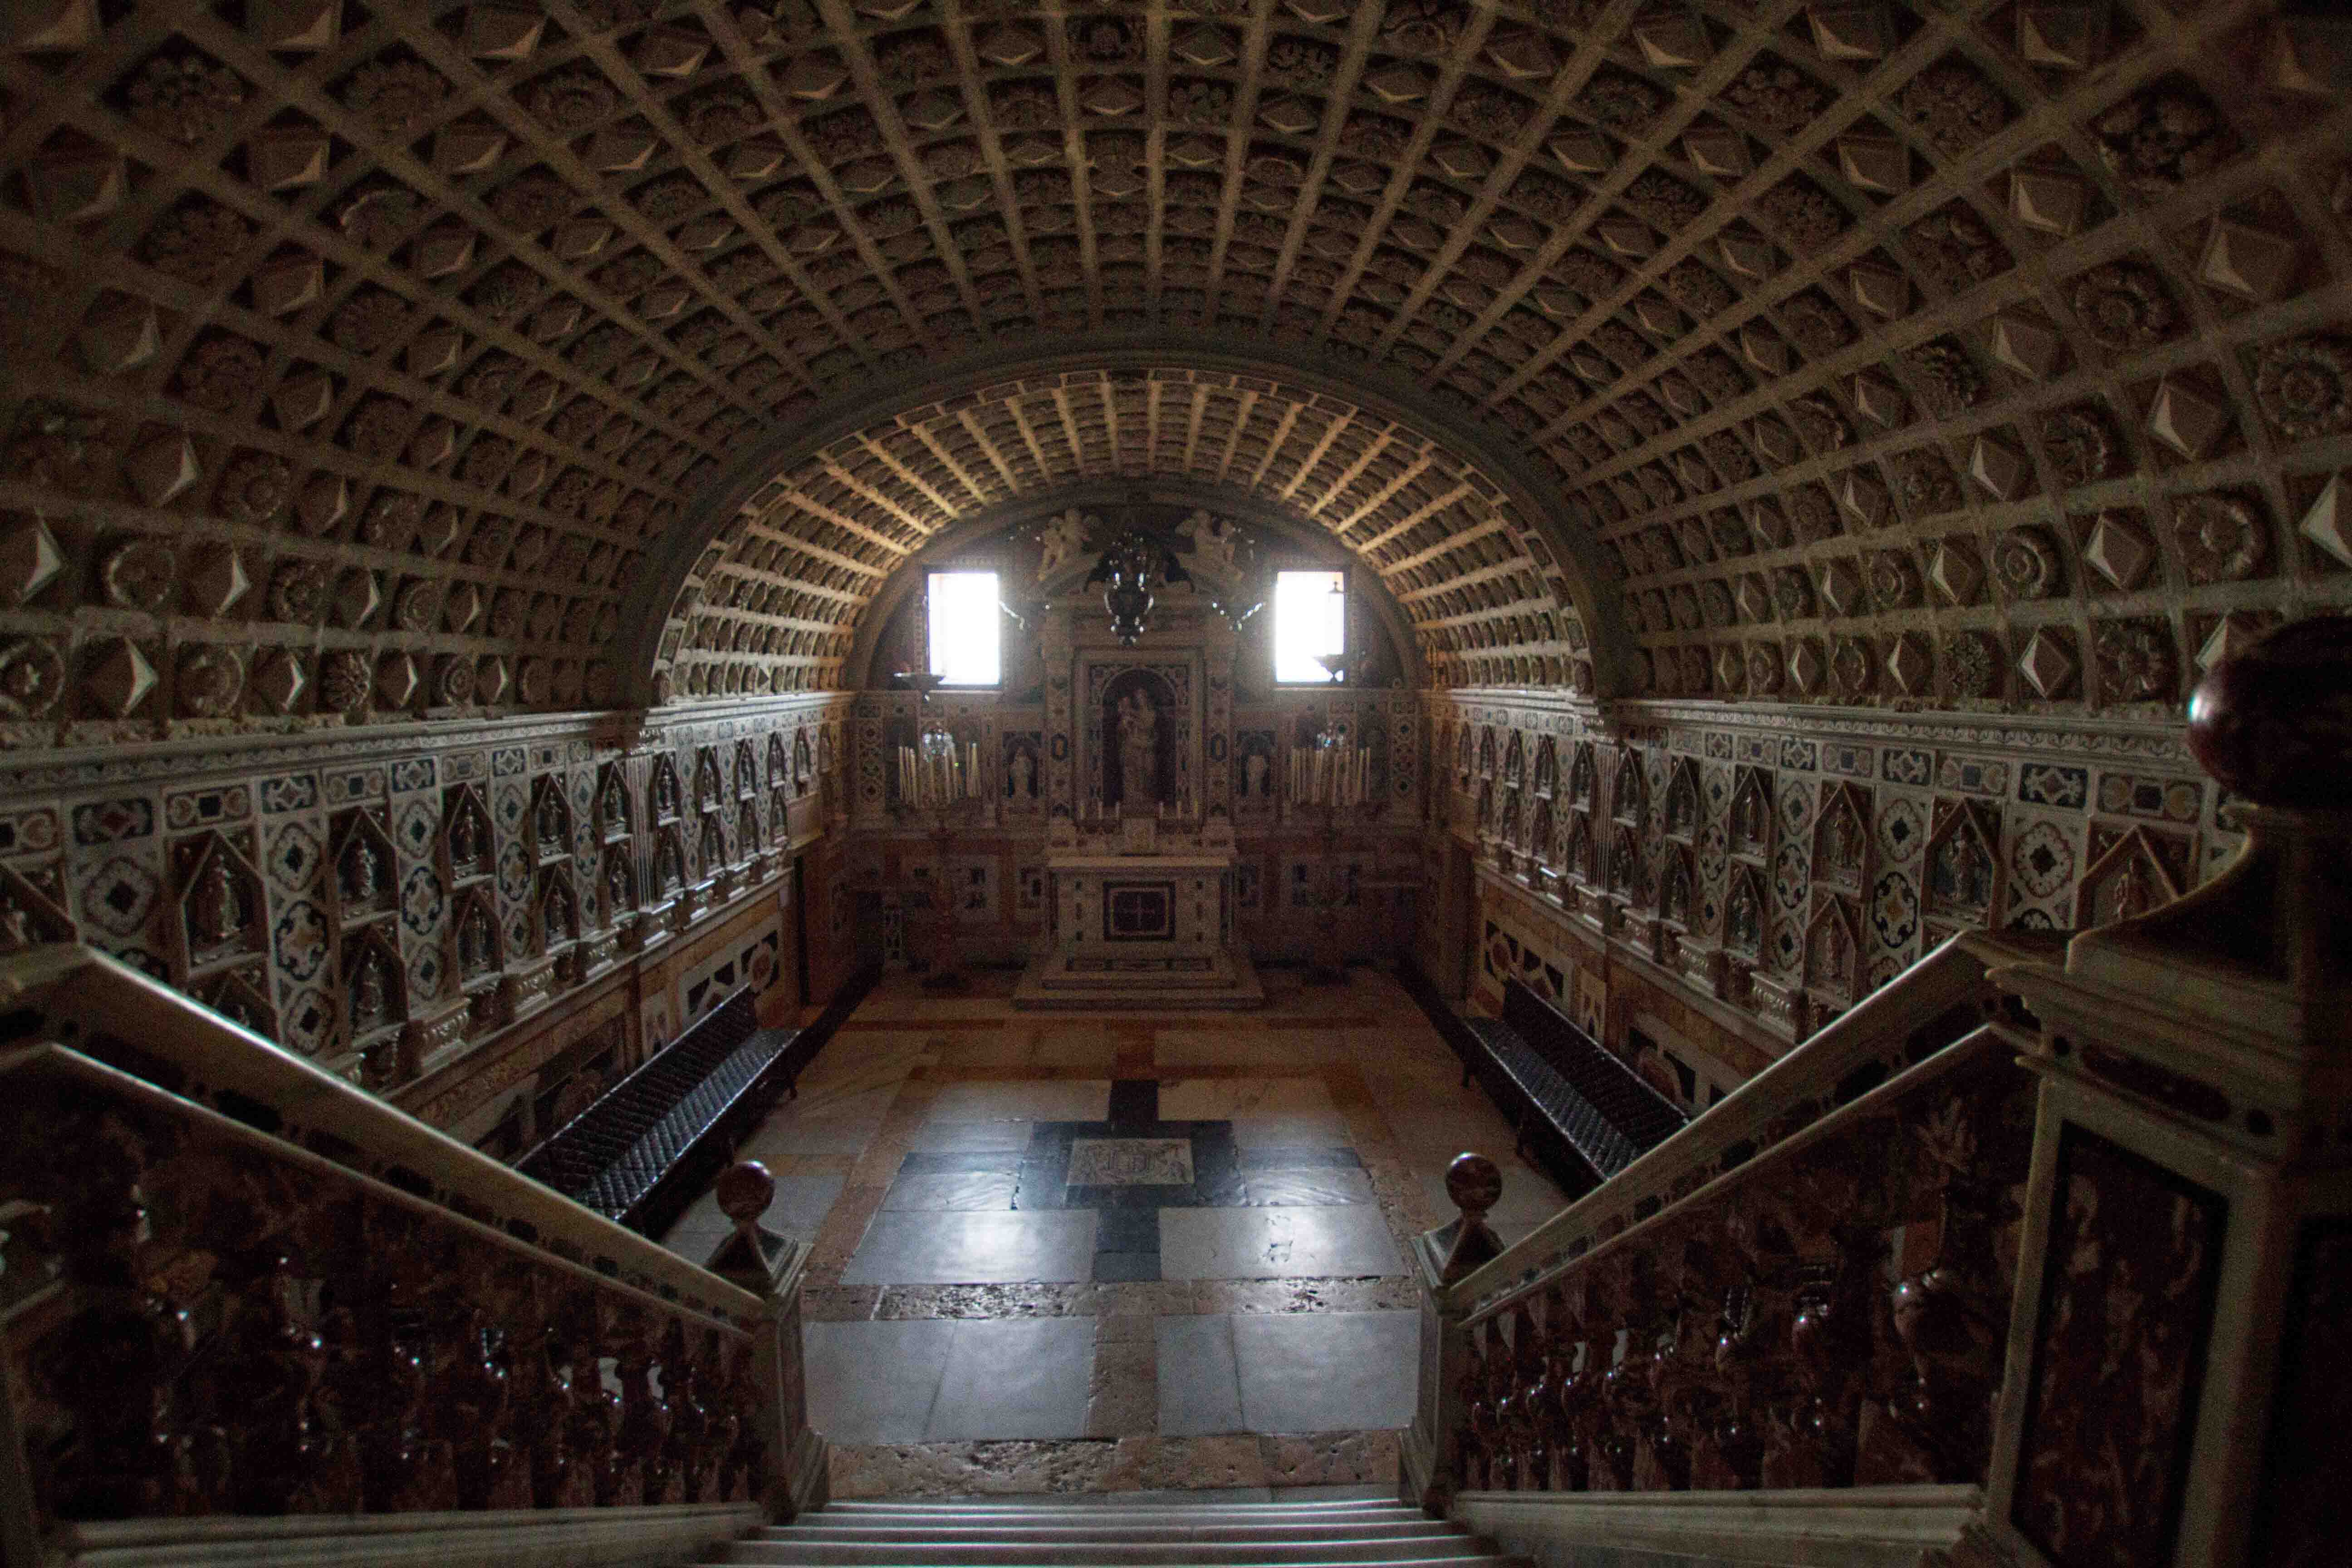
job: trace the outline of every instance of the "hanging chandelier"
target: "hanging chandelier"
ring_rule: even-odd
[[[1149,626],[1149,617],[1156,604],[1155,586],[1191,582],[1190,577],[1165,544],[1132,528],[1112,542],[1085,581],[1087,585],[1105,584],[1104,601],[1115,636],[1122,647],[1134,647]]]

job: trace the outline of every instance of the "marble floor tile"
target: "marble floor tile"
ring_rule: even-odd
[[[931,1119],[912,1131],[908,1147],[914,1152],[929,1153],[953,1153],[1006,1152],[1016,1156],[1031,1143],[1034,1124],[1026,1120],[944,1121]]]
[[[1196,1177],[1190,1138],[1076,1138],[1072,1142],[1066,1181],[1072,1185],[1192,1185]]]
[[[1244,1429],[1265,1434],[1394,1429],[1410,1426],[1415,1409],[1420,1319],[1414,1311],[1247,1314],[1231,1319]]]
[[[1159,1430],[1163,1436],[1188,1436],[1243,1430],[1243,1415],[1232,1316],[1220,1314],[1160,1317],[1156,1321]]]
[[[1344,1119],[1335,1110],[1319,1113],[1308,1113],[1236,1116],[1231,1119],[1234,1144],[1243,1149],[1276,1146],[1346,1147],[1351,1141]]]
[[[971,1212],[1011,1211],[1017,1175],[1013,1170],[900,1174],[891,1185],[883,1203],[884,1211]]]
[[[835,1443],[850,1444],[920,1441],[936,1405],[959,1323],[952,1320],[911,1320],[888,1321],[812,1321],[803,1324],[810,1425]]]
[[[1327,1206],[1373,1203],[1375,1194],[1369,1178],[1361,1168],[1332,1168],[1328,1169],[1277,1169],[1248,1172],[1244,1178],[1244,1204],[1251,1207]]]
[[[877,1215],[841,1275],[841,1283],[970,1283],[1084,1280],[1090,1279],[1098,1215],[1091,1210],[992,1213],[885,1212]]]
[[[1084,1316],[999,1321],[959,1319],[936,1401],[920,1440],[930,1442],[1075,1437],[1085,1434],[1095,1344],[1095,1320]]]
[[[1110,1086],[1108,1079],[1074,1079],[1070,1080],[964,1080],[942,1085],[931,1110],[931,1122],[986,1121],[1099,1121],[1107,1118]]]
[[[1351,1277],[1401,1274],[1404,1269],[1380,1210],[1370,1204],[1347,1206],[1285,1208],[1167,1209],[1160,1212],[1162,1278],[1171,1280],[1315,1277]]]
[[[1288,1115],[1326,1116],[1335,1110],[1330,1093],[1319,1078],[1297,1077],[1165,1079],[1159,1085],[1159,1114],[1166,1120],[1213,1120]]]

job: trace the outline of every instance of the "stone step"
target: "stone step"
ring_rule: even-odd
[[[729,1547],[718,1563],[802,1565],[812,1568],[872,1564],[878,1568],[1129,1568],[1133,1565],[1161,1564],[1219,1568],[1390,1568],[1400,1564],[1494,1565],[1497,1568],[1524,1560],[1504,1558],[1466,1539],[1436,1548],[1399,1550],[1381,1542],[1359,1542],[1339,1549],[1269,1543],[1209,1549],[1170,1543],[1073,1543],[1011,1548],[937,1543],[919,1546],[893,1542],[857,1547],[812,1545],[793,1542],[741,1542]]]
[[[928,1520],[947,1516],[990,1516],[1031,1514],[1049,1518],[1111,1516],[1143,1516],[1197,1519],[1213,1515],[1267,1521],[1307,1521],[1366,1517],[1422,1518],[1421,1510],[1381,1499],[1270,1502],[1188,1501],[1161,1497],[1116,1501],[1116,1494],[1072,1494],[1066,1499],[1059,1496],[982,1496],[929,1500],[881,1500],[832,1502],[822,1510],[824,1519],[885,1517]]]
[[[937,1539],[991,1543],[1111,1541],[1162,1541],[1209,1543],[1279,1542],[1412,1541],[1458,1538],[1459,1527],[1423,1519],[1272,1523],[1257,1521],[1202,1523],[1192,1521],[1128,1521],[1116,1518],[1042,1520],[1032,1514],[1003,1521],[961,1515],[951,1526],[892,1521],[858,1523],[834,1521],[822,1512],[804,1523],[761,1531],[752,1539],[850,1543]]]
[[[1281,1527],[1427,1522],[1422,1511],[1392,1505],[1342,1509],[1302,1510],[1265,1504],[1261,1512],[1248,1505],[1153,1507],[1121,1505],[1016,1507],[980,1505],[927,1509],[894,1508],[852,1510],[837,1503],[809,1518],[809,1522],[829,1526],[876,1525],[927,1529],[1030,1522],[1057,1525],[1100,1520],[1141,1525],[1187,1527],[1228,1524]]]

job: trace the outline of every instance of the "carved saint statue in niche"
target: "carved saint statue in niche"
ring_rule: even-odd
[[[565,838],[561,801],[551,787],[541,793],[536,816],[536,834],[543,851],[561,848]]]
[[[609,910],[616,913],[628,908],[632,902],[628,859],[624,853],[614,853],[607,857],[604,867],[604,883],[605,901]]]
[[[207,859],[192,891],[190,909],[192,932],[200,947],[209,950],[236,942],[249,922],[250,913],[245,891],[221,855],[216,853]]]
[[[350,993],[351,1023],[355,1036],[363,1035],[392,1022],[390,992],[383,952],[372,947],[364,947],[352,978]]]
[[[1033,754],[1026,746],[1017,746],[1013,749],[1006,770],[1006,794],[1009,799],[1032,800],[1036,797],[1036,763]]]
[[[1138,688],[1118,700],[1118,739],[1120,771],[1120,803],[1124,807],[1157,805],[1161,796],[1157,784],[1160,717],[1148,691]]]
[[[1252,799],[1264,799],[1269,793],[1269,769],[1267,753],[1262,750],[1252,750],[1245,758],[1244,769],[1244,792],[1245,796]]]
[[[344,854],[341,865],[341,895],[348,905],[364,905],[377,898],[383,887],[383,868],[379,852],[364,836],[354,834]]]
[[[495,942],[489,917],[485,907],[477,900],[459,925],[457,934],[459,970],[462,976],[471,978],[489,972],[495,965]]]
[[[456,866],[468,866],[481,858],[485,848],[480,824],[472,811],[461,803],[452,818],[449,832],[449,847],[452,863]]]

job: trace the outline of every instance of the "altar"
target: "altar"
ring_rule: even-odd
[[[1244,1009],[1263,1005],[1264,994],[1248,959],[1234,947],[1234,853],[1231,844],[1152,844],[1150,849],[1123,853],[1124,845],[1103,843],[1058,846],[1047,857],[1050,922],[1043,951],[1028,965],[1013,998],[1018,1009]]]

